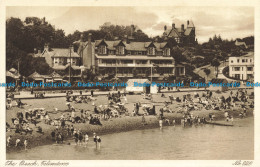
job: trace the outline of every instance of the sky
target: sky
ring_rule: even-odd
[[[42,7],[32,6],[28,7],[24,6],[18,7],[7,7],[6,12],[6,18],[17,17],[23,20],[27,17],[33,16],[42,18],[45,17],[48,22],[55,26],[55,28],[63,29],[66,35],[77,30],[82,31],[99,29],[99,26],[103,25],[105,22],[109,22],[113,24],[126,25],[135,24],[144,32],[151,37],[159,35],[160,37],[164,30],[165,24],[169,30],[173,22],[177,27],[181,27],[181,23],[187,26],[187,20],[191,20],[194,24],[196,28],[196,37],[199,43],[207,42],[210,37],[220,34],[223,39],[231,39],[242,38],[247,36],[254,35],[254,8],[250,7],[172,7],[174,6],[166,7],[151,7],[147,6],[143,7],[139,6],[109,7],[96,6],[92,7],[87,6],[83,7]]]

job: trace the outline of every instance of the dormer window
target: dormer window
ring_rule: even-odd
[[[170,56],[170,48],[165,48],[164,50],[164,54],[162,55],[169,56]]]
[[[118,46],[116,52],[116,54],[120,55],[124,55],[124,46]]]
[[[148,50],[148,55],[155,55],[155,48],[153,47],[149,47]]]
[[[106,54],[106,46],[104,45],[102,45],[98,47],[98,53],[101,54]]]

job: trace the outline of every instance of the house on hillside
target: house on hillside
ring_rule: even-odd
[[[194,26],[193,22],[188,20],[186,28],[185,27],[183,23],[180,28],[175,27],[175,23],[172,23],[172,27],[168,29],[166,25],[164,27],[163,38],[166,39],[172,38],[179,44],[195,44],[197,43],[196,36],[195,26]]]

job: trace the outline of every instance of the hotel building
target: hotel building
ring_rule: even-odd
[[[237,57],[229,57],[229,76],[233,78],[235,78],[241,80],[246,80],[253,79],[254,77],[254,56],[253,52],[249,52],[248,54],[243,56]]]

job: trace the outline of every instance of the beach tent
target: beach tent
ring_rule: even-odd
[[[145,93],[149,94],[151,93],[153,94],[158,92],[158,87],[156,85],[152,86],[150,86],[151,82],[147,79],[129,79],[127,82],[127,84],[126,91],[130,93]],[[141,85],[136,86],[135,84],[137,84],[137,83]]]
[[[130,92],[137,93],[150,93],[150,86],[144,86],[143,84],[150,84],[150,81],[147,79],[129,79],[127,82],[127,84],[126,91],[130,93]],[[141,84],[143,85],[137,86],[134,84],[138,84],[136,83]]]

